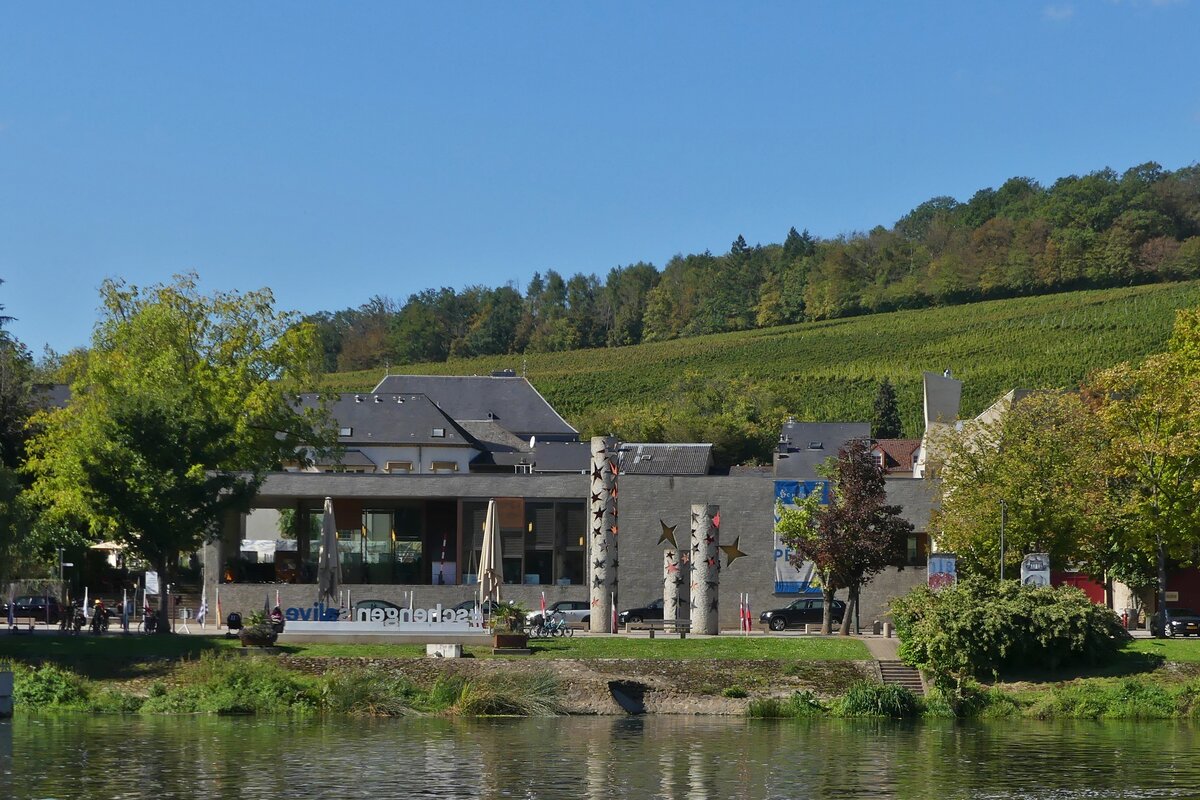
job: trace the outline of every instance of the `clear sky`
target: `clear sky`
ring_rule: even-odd
[[[781,242],[790,225],[824,237],[890,223],[936,194],[961,198],[1020,174],[1048,183],[1058,176],[1155,160],[1171,170],[1200,160],[1200,2],[1156,0],[940,3],[753,2],[511,3],[5,3],[0,9],[0,292],[14,334],[36,351],[86,345],[96,316],[97,286],[108,275],[143,285],[194,269],[207,289],[273,288],[281,306],[307,312],[357,306],[376,294],[403,299],[424,287],[526,284],[533,271],[596,272],[644,259],[661,267],[675,252],[725,251],[740,232],[751,243]]]

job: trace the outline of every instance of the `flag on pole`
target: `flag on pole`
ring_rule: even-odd
[[[205,627],[208,608],[206,596],[206,586],[202,586],[202,594],[199,607],[197,611],[196,618],[202,629]]]
[[[89,603],[89,594],[88,589],[85,585],[85,593],[83,601],[83,613],[85,621],[90,621],[91,613]]]
[[[129,604],[127,590],[123,588],[122,605],[122,614],[121,618],[123,631],[128,633],[129,625]]]
[[[281,602],[280,591],[277,587],[275,593],[275,606],[281,608]]]
[[[610,629],[610,633],[616,633],[618,629],[618,615],[615,597],[615,593],[611,593],[610,596],[611,610]]]
[[[540,594],[540,612],[544,623],[546,619],[546,599],[544,589]]]
[[[215,604],[217,619],[217,629],[219,630],[222,626],[223,622],[223,618],[221,610],[219,588],[219,584],[215,589]]]

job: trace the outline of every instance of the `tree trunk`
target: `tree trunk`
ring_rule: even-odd
[[[169,556],[164,556],[156,565],[159,576],[159,598],[158,621],[154,632],[164,635],[173,633],[171,625],[171,602],[170,593],[171,581],[170,566],[173,559]]]
[[[822,594],[824,599],[823,608],[822,635],[830,635],[832,631],[832,605],[834,598],[834,590],[829,587],[827,582],[823,582],[822,587]]]
[[[1160,535],[1158,540],[1157,553],[1157,572],[1158,582],[1157,603],[1158,607],[1156,611],[1165,616],[1166,602],[1166,583],[1167,579],[1166,566],[1166,557],[1165,546]],[[1160,633],[1160,637],[1165,637],[1165,626],[1164,630]]]
[[[848,588],[847,602],[839,631],[839,636],[849,636],[852,623],[856,611],[858,599],[856,586],[852,586]]]

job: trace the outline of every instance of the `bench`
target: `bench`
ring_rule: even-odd
[[[647,620],[639,622],[629,622],[624,625],[624,632],[628,633],[637,630],[649,630],[649,638],[654,638],[657,631],[678,633],[680,639],[685,639],[691,627],[691,620],[687,618],[681,619]]]

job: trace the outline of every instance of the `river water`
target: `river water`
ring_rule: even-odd
[[[1200,727],[1186,722],[1125,723],[1004,721],[980,723],[819,720],[781,721],[688,717],[565,718],[521,720],[276,720],[259,718],[47,716],[0,721],[0,798],[27,800],[53,798],[201,798],[205,800],[331,798],[605,798],[717,800],[728,798],[1040,798],[1200,798]]]

